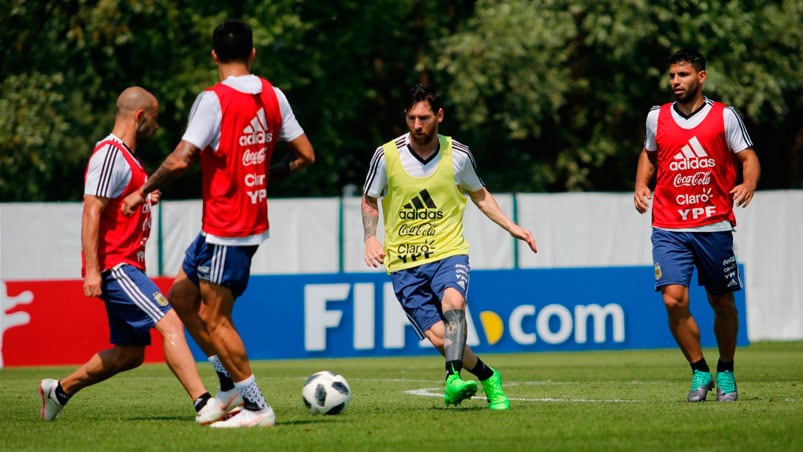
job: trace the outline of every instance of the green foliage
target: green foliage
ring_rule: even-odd
[[[64,193],[65,180],[80,191],[81,175],[79,171],[81,154],[74,151],[84,147],[82,140],[72,133],[75,126],[91,127],[87,122],[91,119],[87,106],[78,97],[63,89],[64,77],[59,73],[47,75],[36,72],[9,76],[0,83],[0,89],[4,94],[0,101],[0,181],[0,199],[11,201],[21,201],[33,199],[47,199],[54,193]]]
[[[151,171],[180,140],[193,101],[200,91],[217,82],[218,74],[209,54],[212,29],[225,17],[241,17],[253,25],[257,57],[252,70],[283,88],[317,152],[318,164],[271,187],[271,196],[335,196],[348,184],[361,185],[375,147],[405,131],[400,108],[405,91],[417,81],[434,85],[445,96],[447,115],[441,131],[471,146],[477,158],[481,175],[492,191],[630,190],[648,108],[670,100],[665,74],[665,58],[680,46],[697,46],[709,60],[708,96],[734,105],[742,112],[764,167],[761,188],[802,188],[803,184],[803,30],[800,25],[803,8],[801,1],[709,0],[591,2],[575,0],[387,0],[196,2],[184,0],[10,1],[0,19],[0,38],[5,50],[0,63],[0,201],[80,200],[82,173],[93,144],[111,130],[113,101],[127,85],[142,85],[161,100],[160,129],[152,142],[138,150]],[[199,165],[163,191],[166,198],[199,198]]]
[[[72,367],[0,369],[0,436],[5,450],[443,450],[491,449],[495,451],[549,450],[797,450],[803,442],[803,430],[799,429],[803,398],[800,377],[803,367],[803,342],[753,344],[737,350],[737,378],[741,399],[733,403],[705,402],[694,404],[685,402],[690,380],[690,372],[679,350],[620,351],[484,355],[483,360],[501,371],[512,408],[506,412],[490,412],[481,393],[457,407],[446,408],[442,402],[443,360],[435,353],[421,357],[260,361],[252,363],[255,376],[277,415],[276,427],[225,431],[194,425],[191,402],[165,364],[148,364],[77,393],[54,423],[39,420],[40,397],[35,388],[40,378],[64,376]],[[337,416],[311,416],[302,405],[301,389],[307,375],[327,368],[345,375],[354,395],[346,412]],[[197,364],[208,388],[214,389],[218,383],[208,362]],[[713,348],[705,354],[716,356]]]
[[[435,66],[452,76],[447,95],[454,106],[462,134],[481,147],[474,151],[481,156],[488,184],[515,191],[629,189],[636,157],[643,139],[644,119],[650,106],[670,100],[664,76],[667,56],[682,46],[698,47],[710,61],[706,95],[733,104],[744,111],[749,125],[766,125],[786,116],[800,116],[802,84],[800,2],[789,1],[764,7],[749,1],[712,2],[702,1],[656,2],[629,0],[614,3],[559,0],[513,0],[507,1],[479,0],[475,15],[456,33],[441,40],[442,51]],[[790,130],[777,129],[781,136],[793,137],[802,132],[799,124]],[[769,138],[755,132],[754,140],[772,150],[774,146],[756,138]],[[794,152],[791,140],[785,147],[789,154],[801,152],[799,143]],[[774,154],[762,155],[771,167]],[[797,167],[797,186],[802,172]]]

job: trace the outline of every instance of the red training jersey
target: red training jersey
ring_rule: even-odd
[[[201,154],[203,208],[202,231],[220,237],[245,237],[263,233],[269,228],[267,198],[267,187],[270,164],[282,123],[281,111],[272,84],[262,78],[262,91],[258,94],[243,93],[221,83],[209,88],[219,99],[222,116],[218,149],[207,148]]]
[[[110,145],[123,155],[130,168],[131,176],[129,183],[118,197],[110,199],[100,218],[99,229],[98,253],[99,269],[105,271],[119,264],[126,263],[145,271],[145,245],[149,237],[151,226],[151,205],[149,199],[130,216],[125,216],[121,211],[121,206],[125,197],[143,185],[147,180],[148,176],[145,170],[130,152],[117,142],[110,140],[100,142],[95,148],[93,154],[103,147]],[[86,275],[86,259],[82,250],[82,277]]]
[[[658,116],[656,133],[657,155],[657,172],[652,214],[653,226],[670,229],[693,228],[727,220],[736,225],[732,198],[728,192],[735,186],[737,175],[734,155],[727,145],[723,116],[724,104],[715,101],[705,119],[693,129],[685,129],[678,126],[672,116],[672,104],[668,103],[661,106]]]

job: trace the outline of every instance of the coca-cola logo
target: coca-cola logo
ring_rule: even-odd
[[[675,187],[685,187],[700,186],[709,185],[711,182],[711,171],[707,171],[705,172],[698,172],[690,175],[676,174],[673,181]]]
[[[257,151],[252,151],[247,148],[243,154],[242,161],[243,166],[257,165],[265,163],[266,153],[265,148],[262,148]]]
[[[412,226],[404,224],[400,226],[399,231],[399,235],[404,236],[435,236],[435,226],[431,223],[423,223],[425,224],[414,225]]]

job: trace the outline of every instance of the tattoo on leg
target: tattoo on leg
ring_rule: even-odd
[[[453,309],[443,313],[445,321],[444,324],[444,352],[446,361],[462,361],[466,340],[467,333],[465,311],[463,310]]]

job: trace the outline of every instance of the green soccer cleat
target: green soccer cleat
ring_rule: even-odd
[[[464,400],[469,399],[476,394],[478,386],[475,380],[464,380],[456,373],[452,373],[447,379],[445,384],[444,401],[447,406],[451,404],[457,406]]]
[[[481,382],[488,404],[488,408],[491,410],[508,410],[510,407],[510,403],[508,398],[504,392],[502,386],[502,379],[501,374],[498,370],[492,369],[493,373],[491,377]]]
[[[729,371],[724,371],[722,372],[718,372],[716,377],[717,385],[717,400],[721,402],[730,402],[738,400],[738,393],[733,372]]]
[[[688,402],[697,402],[706,401],[707,393],[713,389],[714,383],[710,373],[697,370],[694,371],[690,392],[687,397]]]

